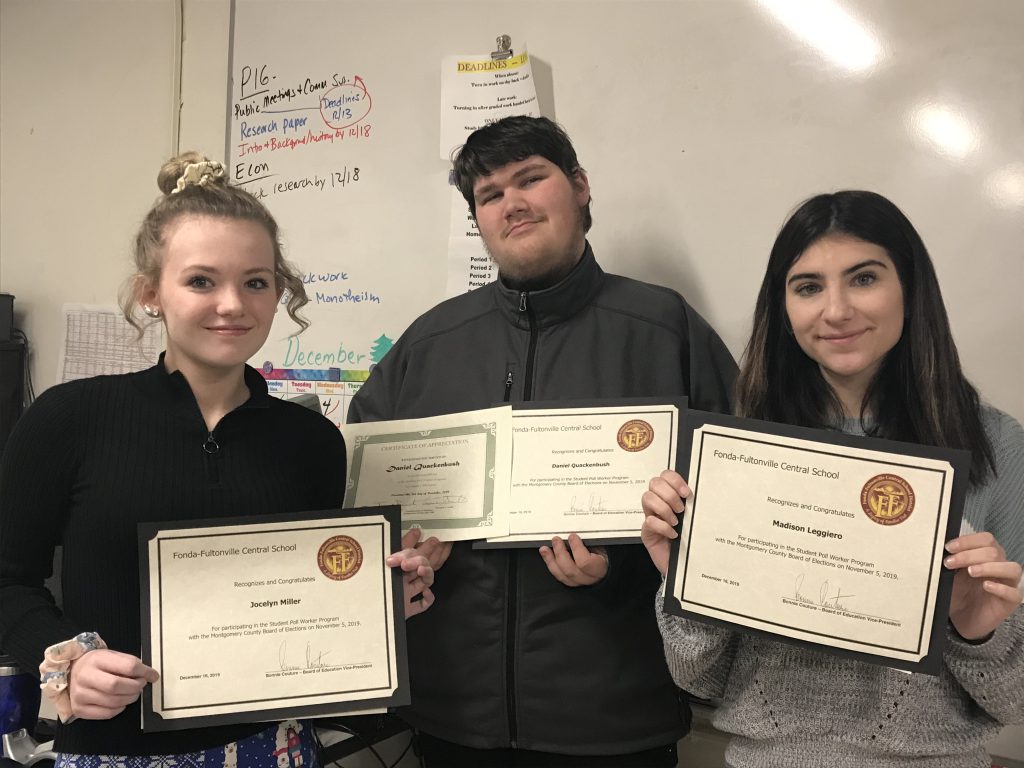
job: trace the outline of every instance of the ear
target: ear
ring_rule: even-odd
[[[147,278],[140,274],[135,276],[133,289],[136,297],[136,302],[140,307],[148,305],[160,310],[160,307],[157,290]]]
[[[582,168],[578,168],[569,179],[575,192],[577,203],[581,208],[590,202],[590,190],[588,177]]]

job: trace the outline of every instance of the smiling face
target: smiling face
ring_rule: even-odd
[[[253,221],[205,216],[183,216],[169,223],[164,232],[161,270],[158,285],[144,285],[139,303],[160,309],[166,329],[167,343],[165,363],[168,370],[181,370],[188,379],[190,373],[205,376],[240,367],[263,345],[269,333],[280,294],[275,285],[274,248],[270,236],[261,225]]]
[[[536,288],[548,287],[564,277],[583,255],[585,236],[582,209],[590,200],[589,183],[580,169],[570,179],[558,166],[536,154],[520,161],[510,163],[477,180],[473,188],[477,223],[486,248],[498,266],[502,277],[509,285]]]
[[[807,248],[790,267],[786,277],[785,308],[795,339],[804,353],[817,362],[824,378],[840,397],[849,415],[857,416],[863,396],[885,357],[901,338],[904,325],[904,306],[903,291],[894,263],[884,248],[846,235],[826,235]]]

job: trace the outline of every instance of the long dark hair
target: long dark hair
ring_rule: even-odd
[[[799,206],[780,231],[772,249],[757,301],[751,337],[745,350],[737,383],[737,412],[743,416],[803,426],[839,428],[844,415],[840,401],[820,373],[817,363],[804,353],[789,330],[785,306],[785,280],[790,267],[812,244],[828,234],[844,234],[884,248],[894,263],[903,290],[905,319],[902,336],[883,361],[865,396],[860,416],[870,409],[873,423],[869,433],[885,438],[969,450],[972,455],[970,480],[979,485],[994,468],[993,450],[981,423],[978,393],[963,375],[932,261],[921,238],[907,217],[887,198],[868,191],[843,191],[812,197]]]

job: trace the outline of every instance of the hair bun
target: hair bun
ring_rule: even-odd
[[[168,196],[180,191],[190,185],[195,184],[202,186],[212,182],[219,182],[224,176],[224,169],[222,164],[212,161],[195,151],[189,151],[180,154],[166,162],[161,168],[157,180],[159,188],[164,195]]]

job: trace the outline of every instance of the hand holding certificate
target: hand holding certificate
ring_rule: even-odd
[[[943,543],[957,532],[967,464],[963,453],[691,412],[686,423],[691,437],[689,479],[693,494],[687,501],[678,544],[667,574],[666,611],[775,634],[789,640],[817,643],[873,661],[923,671],[935,671],[939,662],[952,574],[942,569]]]
[[[563,538],[575,532],[589,544],[635,542],[643,516],[637,497],[650,476],[676,463],[680,411],[686,399],[675,402],[624,400],[602,404],[568,407],[564,402],[513,410],[514,444],[508,537],[490,537],[484,546],[531,546],[548,543],[556,536]]]
[[[372,509],[261,517],[259,522],[209,521],[200,527],[140,525],[144,636],[143,659],[160,671],[161,679],[143,694],[144,729],[161,730],[309,715],[325,715],[408,703],[401,576],[386,565],[391,552],[398,549],[398,510],[392,506]]]
[[[423,419],[346,425],[343,430],[351,451],[346,505],[400,504],[404,530],[415,526],[443,541],[487,538],[484,547],[530,546],[549,543],[553,537],[577,533],[591,544],[635,541],[642,518],[637,493],[651,474],[676,464],[680,406],[684,403],[623,399],[611,404],[540,407],[513,410],[509,406]]]

